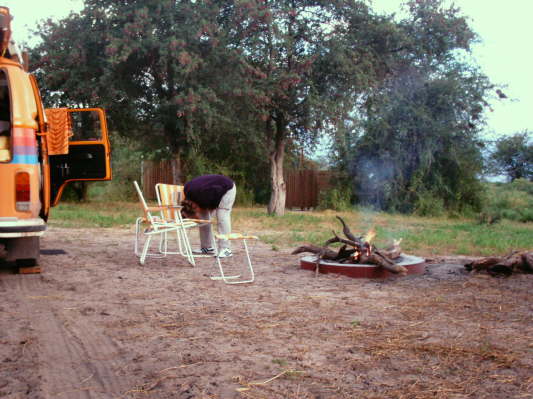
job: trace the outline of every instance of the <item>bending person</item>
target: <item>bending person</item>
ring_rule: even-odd
[[[216,213],[217,221],[217,227],[219,234],[227,234],[231,233],[231,212],[236,196],[236,187],[234,181],[227,177],[222,175],[203,175],[195,178],[186,183],[184,187],[185,200],[182,203],[182,215],[187,218],[194,218],[208,220]],[[201,246],[200,250],[192,251],[196,254],[214,254],[212,230],[210,225],[204,225],[200,227],[200,236]],[[229,240],[218,240],[218,246],[219,250],[218,257],[227,257],[232,256]]]

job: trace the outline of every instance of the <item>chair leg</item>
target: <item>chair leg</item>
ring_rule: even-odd
[[[164,255],[169,254],[168,249],[168,243],[167,236],[167,232],[165,232],[160,235],[159,248],[159,252]]]
[[[141,256],[140,260],[140,264],[143,265],[144,265],[145,261],[148,251],[152,237],[152,235],[148,235],[145,242]]]
[[[212,280],[221,280],[225,282],[223,283],[230,284],[241,284],[254,282],[255,276],[250,256],[248,247],[245,239],[242,239],[243,243],[244,249],[246,256],[248,269],[250,273],[250,278],[246,280],[234,280],[241,277],[241,275],[227,276],[224,273],[223,267],[219,257],[216,255],[216,261],[220,272],[220,276],[211,277]]]
[[[178,236],[179,248],[180,254],[185,257],[186,257],[189,262],[192,266],[196,266],[194,257],[190,243],[189,237],[188,237],[186,229],[183,227],[177,231]]]
[[[243,244],[244,246],[247,259],[248,266],[250,273],[251,277],[249,281],[246,282],[253,282],[255,278],[255,274],[253,268],[250,256],[248,247],[245,239],[243,239]]]
[[[141,236],[146,235],[142,233],[142,218],[138,218],[135,225],[135,233],[134,252],[137,257],[142,257],[146,246],[143,246],[143,250],[139,251],[140,244],[141,240]],[[144,257],[148,257],[161,258],[165,257],[167,253],[165,247],[166,249],[166,244],[164,241],[160,241],[159,246],[159,252],[151,253],[147,251]],[[166,238],[161,235],[160,240],[164,240]]]
[[[140,231],[142,223],[142,218],[140,217],[136,219],[135,228],[135,237],[134,248],[134,252],[137,257],[140,257],[141,255],[138,250],[140,238]]]

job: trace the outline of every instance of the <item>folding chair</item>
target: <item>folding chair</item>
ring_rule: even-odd
[[[155,187],[159,206],[162,207],[161,213],[161,217],[168,220],[175,220],[181,228],[178,231],[177,238],[178,252],[164,251],[168,254],[178,254],[187,258],[190,263],[195,267],[195,257],[204,257],[207,255],[197,255],[193,254],[188,235],[187,230],[192,228],[199,227],[204,224],[212,222],[208,220],[182,218],[181,213],[181,203],[184,198],[184,187],[180,185],[157,183]],[[216,243],[213,244],[216,252]]]
[[[148,207],[146,202],[136,180],[134,185],[140,200],[144,214],[144,216],[136,219],[135,226],[135,246],[134,250],[136,255],[140,258],[140,263],[144,265],[146,257],[163,257],[167,255],[167,233],[174,233],[179,234],[179,230],[183,227],[172,219],[171,220],[152,215],[156,212],[161,212],[162,207]],[[150,253],[149,249],[151,241],[154,236],[160,236],[159,251],[156,253]],[[139,252],[139,245],[141,238],[141,234],[145,236],[144,244],[141,252]],[[147,224],[149,226],[142,231],[143,224]]]
[[[211,277],[211,279],[216,280],[221,280],[228,284],[238,284],[249,283],[254,282],[255,276],[249,252],[249,249],[246,240],[252,239],[257,241],[258,237],[257,236],[249,235],[245,235],[238,233],[232,233],[228,234],[215,234],[216,239],[220,239],[234,241],[240,240],[242,242],[247,262],[247,266],[250,276],[248,279],[241,279],[241,275],[226,275],[223,267],[222,263],[232,258],[221,258],[217,256],[215,257],[221,275]]]

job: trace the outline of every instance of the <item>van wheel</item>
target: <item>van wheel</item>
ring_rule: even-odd
[[[7,261],[15,261],[18,267],[34,267],[39,263],[40,253],[40,242],[39,237],[25,237],[19,238],[10,239],[7,243],[7,247],[6,247],[8,254]]]
[[[38,265],[38,259],[33,258],[30,258],[26,259],[17,259],[16,262],[16,266],[20,268],[23,267],[33,267]]]

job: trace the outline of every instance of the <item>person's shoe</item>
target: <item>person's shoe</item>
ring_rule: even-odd
[[[220,258],[232,257],[232,252],[229,248],[225,248],[221,250],[217,256]]]
[[[214,255],[215,253],[214,248],[211,247],[207,248],[203,247],[199,249],[201,250],[193,250],[192,253],[196,255]]]

